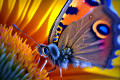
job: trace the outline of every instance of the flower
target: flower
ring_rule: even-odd
[[[26,79],[30,79],[32,80],[37,79],[41,79],[48,80],[49,78],[50,77],[46,77],[48,73],[47,74],[46,70],[41,70],[39,66],[38,66],[40,61],[39,60],[38,58],[37,62],[35,58],[37,55],[35,52],[35,50],[31,51],[33,50],[29,47],[30,46],[26,44],[26,41],[22,42],[22,38],[18,37],[16,32],[12,37],[12,32],[13,28],[12,27],[6,28],[6,26],[0,25],[0,77],[2,80],[9,79],[7,80],[23,79],[21,80]]]
[[[13,24],[17,25],[18,27],[35,40],[38,41],[38,43],[46,43],[46,39],[48,35],[47,31],[49,30],[47,29],[46,29],[48,24],[47,23],[49,17],[48,17],[56,4],[64,5],[64,3],[59,3],[55,0],[42,1],[42,0],[35,1],[29,0],[24,1],[20,0],[13,0],[11,1],[4,0],[0,1],[0,52],[0,71],[0,79],[2,79],[3,80],[8,78],[9,80],[12,79],[31,79],[36,80],[38,79],[47,80],[50,78],[46,76],[49,75],[45,69],[41,69],[42,65],[43,65],[42,60],[40,62],[40,59],[39,54],[35,52],[37,50],[34,48],[31,49],[30,45],[31,46],[35,47],[34,42],[32,41],[15,28],[9,27]],[[36,36],[32,36],[37,34],[42,34],[38,37],[37,35],[37,40],[36,40]],[[56,16],[60,13],[58,12],[56,12],[57,13],[53,15]],[[26,33],[26,29],[29,25],[29,31],[28,29]],[[56,6],[59,7],[57,9],[62,8],[62,6],[60,7]],[[24,37],[25,38],[21,38],[21,37]],[[63,2],[65,2],[64,0]],[[20,37],[18,36],[22,36]],[[54,18],[55,20],[55,17]],[[33,49],[35,50],[32,50]]]
[[[46,66],[40,73],[40,69],[42,68],[38,67],[43,65],[41,64],[45,61],[44,58],[41,58],[39,62],[39,57],[38,53],[34,52],[37,50],[35,48],[36,44],[30,39],[22,33],[15,28],[9,27],[13,24],[17,25],[21,30],[35,40],[37,43],[42,44],[47,44],[48,35],[52,25],[54,22],[60,11],[64,5],[66,1],[66,0],[20,0],[1,0],[0,3],[0,25],[1,23],[0,28],[1,32],[0,33],[1,35],[0,40],[1,40],[0,44],[0,48],[1,54],[0,52],[0,57],[5,59],[1,59],[0,66],[3,61],[5,62],[4,67],[9,64],[11,63],[10,68],[8,65],[7,70],[8,74],[10,74],[9,70],[10,70],[17,73],[21,73],[18,78],[25,78],[30,79],[28,78],[41,79],[51,79],[56,80],[60,79],[59,69],[57,67],[57,70],[52,72],[48,74],[46,70],[50,70],[51,69],[51,65],[49,62]],[[120,60],[119,62],[120,57],[119,57],[113,60],[115,68],[109,70],[102,70],[96,67],[92,68],[93,69],[87,68],[84,69],[80,68],[75,68],[71,65],[67,67],[69,68],[65,71],[64,69],[63,72],[63,79],[66,80],[80,80],[78,79],[85,80],[89,80],[100,79],[108,80],[112,79],[116,80],[120,78],[120,70],[119,65],[120,67]],[[119,8],[116,6],[117,1],[113,0],[113,4],[115,8],[119,13],[120,16]],[[4,68],[3,72],[2,70],[2,75],[7,76],[7,72],[6,74],[4,73],[6,69]],[[118,55],[120,55],[120,51],[119,51],[115,53]],[[18,69],[17,70],[17,71],[14,70]],[[12,30],[13,28],[13,32]],[[26,40],[27,38],[27,42]]]

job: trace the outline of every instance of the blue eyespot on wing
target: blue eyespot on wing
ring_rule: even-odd
[[[107,25],[103,24],[99,24],[98,26],[97,24],[97,28],[98,32],[102,34],[102,35],[106,35],[110,33],[110,31]]]

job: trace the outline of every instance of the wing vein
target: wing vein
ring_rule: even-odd
[[[82,38],[85,33],[86,34],[90,29],[91,28],[87,29],[84,33],[84,34],[82,34],[74,43],[73,42],[72,49],[73,47],[78,40]]]
[[[91,46],[98,45],[104,42],[104,40],[99,40],[91,43],[83,44],[82,48],[81,46],[82,44],[78,46],[73,47],[73,49],[80,47],[79,49],[81,49]]]

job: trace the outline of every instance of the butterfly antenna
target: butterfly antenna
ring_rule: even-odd
[[[13,25],[13,26],[25,35],[32,40],[39,46],[39,44],[33,39],[21,30],[14,24]]]

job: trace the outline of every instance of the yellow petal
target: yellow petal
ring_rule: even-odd
[[[117,12],[120,17],[120,0],[111,0],[114,8]]]
[[[1,17],[0,22],[2,22],[4,24],[7,22],[8,18],[10,15],[15,5],[16,0],[4,0],[0,2],[4,2],[2,4],[0,15],[0,19]]]

